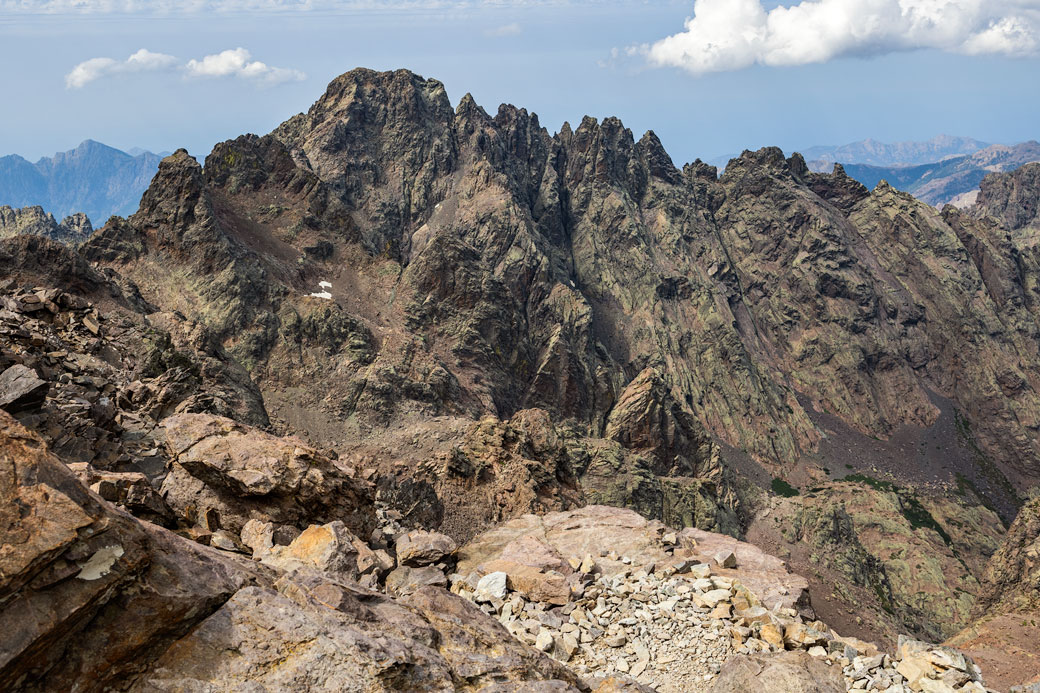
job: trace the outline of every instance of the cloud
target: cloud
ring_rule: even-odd
[[[484,32],[485,36],[492,37],[497,37],[516,36],[523,33],[523,29],[521,25],[517,23],[513,23],[489,29]]]
[[[141,49],[123,61],[107,57],[92,58],[78,64],[64,77],[67,89],[79,89],[100,78],[121,73],[171,71],[178,67],[187,77],[236,77],[253,81],[266,87],[289,81],[298,81],[307,78],[304,73],[293,69],[273,67],[259,61],[253,61],[248,50],[240,47],[204,57],[198,60],[192,59],[181,66],[177,57]]]
[[[141,49],[123,61],[103,57],[89,59],[75,66],[65,78],[66,87],[72,89],[81,88],[87,84],[100,78],[112,74],[134,72],[163,70],[173,67],[177,61],[175,57],[160,53],[151,52],[145,49]]]
[[[252,61],[250,51],[240,47],[215,54],[206,56],[200,60],[189,60],[185,67],[188,75],[195,77],[224,77],[233,76],[273,85],[288,81],[299,81],[305,79],[306,75],[298,70],[273,67],[259,61]]]
[[[760,0],[695,0],[693,16],[686,20],[684,31],[650,44],[629,49],[630,53],[643,54],[651,65],[679,67],[696,74],[742,69],[757,64],[771,66],[789,66],[826,62],[839,57],[880,55],[894,52],[931,49],[970,55],[992,54],[1027,58],[1040,54],[1040,0],[808,0],[766,11]]]

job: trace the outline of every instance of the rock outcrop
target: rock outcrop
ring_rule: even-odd
[[[1018,231],[1028,228],[1036,228],[1040,223],[1040,162],[1025,165],[1011,172],[989,174],[982,182],[976,206],[978,212],[999,219],[1010,231]]]
[[[1034,497],[1025,504],[1009,530],[1006,539],[994,554],[981,578],[982,585],[970,625],[950,639],[949,643],[967,652],[985,668],[993,685],[1005,687],[1015,684],[1040,683],[1040,645],[1040,574],[1040,499]]]
[[[105,690],[159,691],[188,687],[262,685],[281,690],[486,690],[486,686],[539,681],[552,690],[590,690],[574,673],[535,650],[511,639],[503,627],[472,605],[442,589],[426,586],[399,602],[314,568],[289,574],[190,541],[126,515],[85,489],[62,463],[48,452],[43,441],[0,411],[0,547],[0,621],[5,633],[0,650],[0,686],[10,691]]]
[[[726,665],[710,690],[719,693],[757,693],[764,690],[797,693],[844,693],[846,686],[840,670],[804,653],[784,652],[779,654],[763,655],[736,659]]]
[[[0,207],[0,238],[7,238],[24,234],[41,236],[72,245],[78,244],[86,240],[94,231],[89,219],[85,214],[78,212],[67,217],[59,224],[52,215],[39,206],[34,206],[17,209],[5,205]]]
[[[304,528],[311,524],[337,520],[345,522],[351,531],[367,537],[375,527],[370,485],[355,477],[355,471],[292,438],[280,439],[224,418],[203,414],[182,414],[169,417],[162,422],[172,463],[160,491],[166,502],[190,525],[213,531],[224,529],[237,537],[250,519]]]
[[[2,599],[0,618],[5,635],[0,650],[0,686],[7,690],[102,690],[138,673],[145,658],[173,642],[254,578],[253,572],[234,561],[123,514],[87,490],[64,464],[49,453],[43,441],[0,411],[0,465],[4,466],[0,491],[0,592]]]

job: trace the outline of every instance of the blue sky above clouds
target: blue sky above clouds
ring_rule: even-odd
[[[117,146],[169,150],[182,146],[203,157],[215,142],[247,132],[264,133],[313,102],[332,78],[353,67],[406,68],[443,81],[455,103],[468,91],[491,113],[504,100],[537,112],[551,132],[584,116],[618,115],[638,136],[653,128],[678,163],[775,143],[788,151],[817,144],[837,144],[869,137],[890,141],[929,138],[942,132],[1010,143],[1040,137],[1040,0],[818,0],[795,2],[748,0],[367,0],[0,0],[0,154],[15,153],[34,159],[91,138]]]

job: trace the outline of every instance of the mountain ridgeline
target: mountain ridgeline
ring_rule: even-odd
[[[202,167],[182,151],[164,161],[137,214],[101,229],[82,249],[87,258],[111,265],[160,300],[164,274],[190,269],[194,284],[178,302],[197,305],[233,353],[260,377],[279,377],[287,333],[300,310],[317,307],[364,337],[371,364],[353,364],[350,350],[336,354],[345,372],[368,382],[398,368],[415,386],[402,388],[399,401],[346,397],[343,410],[377,426],[403,410],[508,416],[537,406],[593,435],[603,435],[628,386],[642,378],[660,382],[670,408],[688,415],[690,427],[781,471],[817,448],[824,437],[811,412],[832,412],[853,431],[886,438],[905,425],[928,427],[940,417],[935,394],[956,402],[986,455],[1016,481],[1040,480],[1040,443],[1037,439],[1037,303],[1033,285],[1021,273],[1033,260],[1031,249],[969,213],[940,213],[886,186],[871,192],[845,176],[812,174],[798,155],[788,161],[776,148],[746,153],[717,180],[714,169],[695,163],[677,170],[652,132],[637,142],[617,119],[586,120],[551,137],[527,111],[504,105],[493,118],[467,96],[454,111],[440,83],[404,73],[352,72],[336,80],[316,106],[264,137],[248,136],[218,145]],[[339,375],[314,391],[330,397],[355,389]],[[331,303],[307,297],[325,279],[333,284]],[[378,346],[399,339],[414,345],[404,353]]]
[[[48,213],[60,218],[82,213],[97,225],[103,224],[110,216],[132,214],[137,208],[141,195],[156,171],[161,155],[145,152],[130,154],[91,140],[86,140],[75,149],[42,158],[34,164],[17,155],[0,156],[0,204],[14,208],[40,206]]]
[[[802,153],[808,162],[816,162],[829,167],[836,163],[846,164],[853,163],[882,167],[904,167],[934,163],[948,159],[971,155],[992,145],[971,138],[941,135],[927,141],[915,141],[887,143],[869,139],[840,146],[815,146],[805,149]]]
[[[0,266],[21,281],[80,286],[98,302],[168,330],[206,359],[176,371],[195,387],[221,377],[235,384],[181,406],[300,436],[362,470],[404,522],[445,532],[460,542],[510,517],[595,503],[627,507],[675,526],[695,526],[751,539],[776,550],[821,591],[816,610],[864,637],[890,640],[906,630],[938,640],[968,625],[986,560],[997,548],[1027,489],[1040,482],[1040,299],[1036,167],[986,179],[977,206],[940,211],[885,184],[869,190],[841,171],[821,175],[775,147],[741,154],[722,174],[700,161],[677,168],[652,131],[638,139],[616,118],[589,118],[552,136],[528,111],[504,104],[491,116],[468,95],[453,109],[441,83],[404,71],[380,73],[358,68],[335,79],[314,106],[264,136],[248,135],[217,145],[202,165],[182,150],[163,160],[134,215],[112,219],[75,250],[36,238],[0,242]],[[205,525],[203,506],[192,502],[180,521]],[[112,458],[132,468],[138,458],[113,446]]]
[[[910,193],[925,202],[940,207],[948,203],[963,208],[970,207],[975,201],[981,182],[992,173],[1012,171],[1026,164],[1040,161],[1040,143],[1031,141],[1012,146],[992,145],[968,155],[947,158],[937,162],[904,166],[882,166],[863,163],[851,163],[857,159],[848,159],[844,166],[845,173],[871,189],[883,180],[899,189]],[[817,171],[830,171],[834,164],[830,160],[810,161],[810,168]]]

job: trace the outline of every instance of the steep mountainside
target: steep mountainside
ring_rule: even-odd
[[[113,215],[127,215],[136,210],[141,195],[154,175],[161,156],[148,152],[132,155],[91,140],[86,140],[73,150],[42,158],[34,164],[16,155],[0,156],[0,204],[14,207],[39,206],[58,217],[82,213],[99,225]]]
[[[993,556],[982,577],[982,588],[975,609],[975,619],[970,626],[951,639],[950,643],[967,651],[990,672],[989,684],[1001,687],[1027,681],[1040,685],[1040,609],[1040,496],[1026,503],[1010,528],[1005,542]]]
[[[1036,230],[1040,229],[1040,164],[1033,163],[1025,165],[1010,173],[988,175],[982,182],[976,209],[979,215],[988,215],[997,219],[1007,228],[1013,232]]]
[[[857,162],[851,158],[848,163],[843,163],[845,172],[871,189],[882,180],[930,204],[940,207],[950,202],[960,207],[967,207],[974,203],[981,181],[991,172],[1011,171],[1028,163],[1040,161],[1040,143],[1033,141],[1013,146],[994,145],[966,156],[956,157],[937,162],[911,166],[879,166]],[[810,167],[819,171],[830,171],[833,161],[811,161]]]
[[[441,83],[408,73],[355,70],[334,80],[317,103],[264,137],[249,135],[217,145],[202,166],[182,150],[163,160],[135,215],[111,220],[78,249],[102,295],[121,296],[128,323],[163,327],[159,364],[140,380],[117,385],[150,400],[169,390],[170,408],[229,416],[297,435],[361,472],[383,502],[408,524],[442,530],[461,542],[515,515],[601,503],[629,507],[674,526],[694,526],[752,538],[789,552],[790,566],[821,585],[850,584],[848,591],[821,592],[819,608],[870,637],[894,641],[898,631],[943,638],[967,624],[983,568],[1028,487],[1040,482],[1040,313],[1031,245],[987,215],[933,208],[886,185],[869,190],[840,170],[821,175],[775,148],[743,153],[722,174],[699,161],[677,169],[651,131],[638,140],[617,119],[587,119],[552,136],[525,110],[503,105],[492,117],[466,95],[453,110]],[[189,478],[162,496],[199,535],[214,529]],[[24,280],[63,288],[44,265],[20,268]],[[190,383],[205,383],[223,395],[189,397]],[[36,292],[11,296],[16,307],[44,303]],[[76,267],[67,250],[39,241],[48,252]],[[63,383],[61,360],[39,379]],[[25,249],[20,238],[7,251],[15,268]],[[171,462],[134,445],[127,456]],[[768,494],[789,497],[775,507]]]

